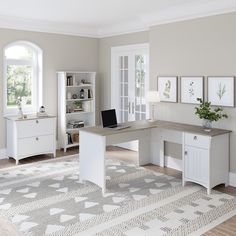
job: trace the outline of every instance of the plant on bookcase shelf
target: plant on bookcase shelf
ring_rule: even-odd
[[[73,103],[75,106],[74,112],[81,111],[83,111],[82,102],[83,101],[74,101],[74,103]]]
[[[201,102],[200,103],[199,107],[195,107],[195,114],[201,119],[203,119],[203,123],[202,123],[204,130],[209,131],[211,130],[213,121],[217,121],[223,118],[228,118],[228,115],[225,113],[223,113],[223,108],[219,107],[218,107],[214,109],[211,108],[211,102],[205,101],[204,103],[203,99],[199,98],[197,98],[197,101]]]

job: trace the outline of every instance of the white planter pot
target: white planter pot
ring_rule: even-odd
[[[211,121],[207,119],[203,119],[202,124],[203,128],[208,131],[209,130],[213,129],[212,128],[212,121]]]

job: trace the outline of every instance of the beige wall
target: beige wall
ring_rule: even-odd
[[[99,41],[99,69],[101,81],[100,90],[102,95],[100,99],[102,109],[110,107],[110,99],[112,95],[110,93],[110,66],[110,51],[111,47],[127,44],[131,44],[149,42],[150,50],[150,85],[151,89],[157,89],[157,75],[194,75],[201,75],[205,76],[212,75],[236,75],[236,61],[235,57],[236,53],[236,13],[228,14],[175,23],[152,27],[149,32],[145,32],[125,35],[101,39]],[[201,121],[194,115],[194,105],[177,103],[173,104],[169,103],[160,103],[158,106],[158,118],[173,121],[201,125]],[[227,108],[226,111],[229,115],[229,119],[215,123],[213,126],[232,130],[230,152],[231,156],[230,161],[230,171],[236,173],[236,108]],[[178,144],[167,143],[165,148],[166,154],[177,158],[181,158],[181,148]]]
[[[204,18],[165,25],[150,28],[150,79],[152,88],[157,88],[157,75],[201,75],[205,76],[210,75],[236,75],[236,61],[235,57],[236,53],[236,13]],[[195,124],[201,124],[201,122],[194,114],[194,105],[162,103],[158,107],[158,118],[173,121]],[[236,108],[227,108],[226,110],[229,115],[229,119],[220,121],[213,125],[217,127],[233,130],[231,137],[230,154],[231,154],[230,163],[230,170],[236,174]],[[167,155],[175,153],[172,146],[166,146]],[[179,148],[175,147],[176,151],[179,152]]]
[[[111,37],[104,38],[99,40],[99,78],[101,95],[100,99],[101,109],[103,109],[110,108],[111,96],[111,47],[126,45],[133,44],[143,43],[147,43],[149,40],[149,33],[146,31],[142,32],[141,32],[123,35],[119,36]]]
[[[80,70],[97,71],[98,53],[98,39],[83,37],[69,36],[53,34],[13,30],[0,29],[0,55],[3,55],[3,49],[7,44],[17,40],[25,40],[30,41],[38,45],[43,51],[43,102],[48,112],[53,115],[57,115],[57,88],[56,71],[61,70]],[[0,116],[0,149],[5,147],[5,122],[3,116]],[[2,91],[3,66],[2,56],[0,56],[0,93],[0,97],[3,98]],[[2,99],[0,105],[0,114],[3,114]]]

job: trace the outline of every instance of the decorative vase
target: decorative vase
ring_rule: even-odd
[[[18,108],[18,117],[19,119],[23,119],[24,117],[23,113],[22,108]]]
[[[209,131],[212,129],[212,121],[211,121],[207,119],[203,119],[202,124],[202,125],[204,129],[204,130]]]

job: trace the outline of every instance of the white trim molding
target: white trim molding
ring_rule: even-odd
[[[165,24],[211,16],[234,12],[236,11],[236,0],[216,0],[212,1],[200,0],[197,1],[191,0],[178,4],[171,4],[167,7],[162,9],[153,9],[152,13],[148,12],[124,22],[97,25],[96,23],[92,24],[83,24],[76,22],[72,23],[64,22],[57,22],[46,20],[40,20],[24,18],[24,17],[9,16],[1,14],[0,17],[0,27],[3,28],[23,30],[52,33],[97,38],[101,38],[136,32],[146,31],[152,26]]]
[[[6,159],[7,157],[6,153],[6,149],[4,148],[5,149],[0,149],[0,161],[2,159]]]

